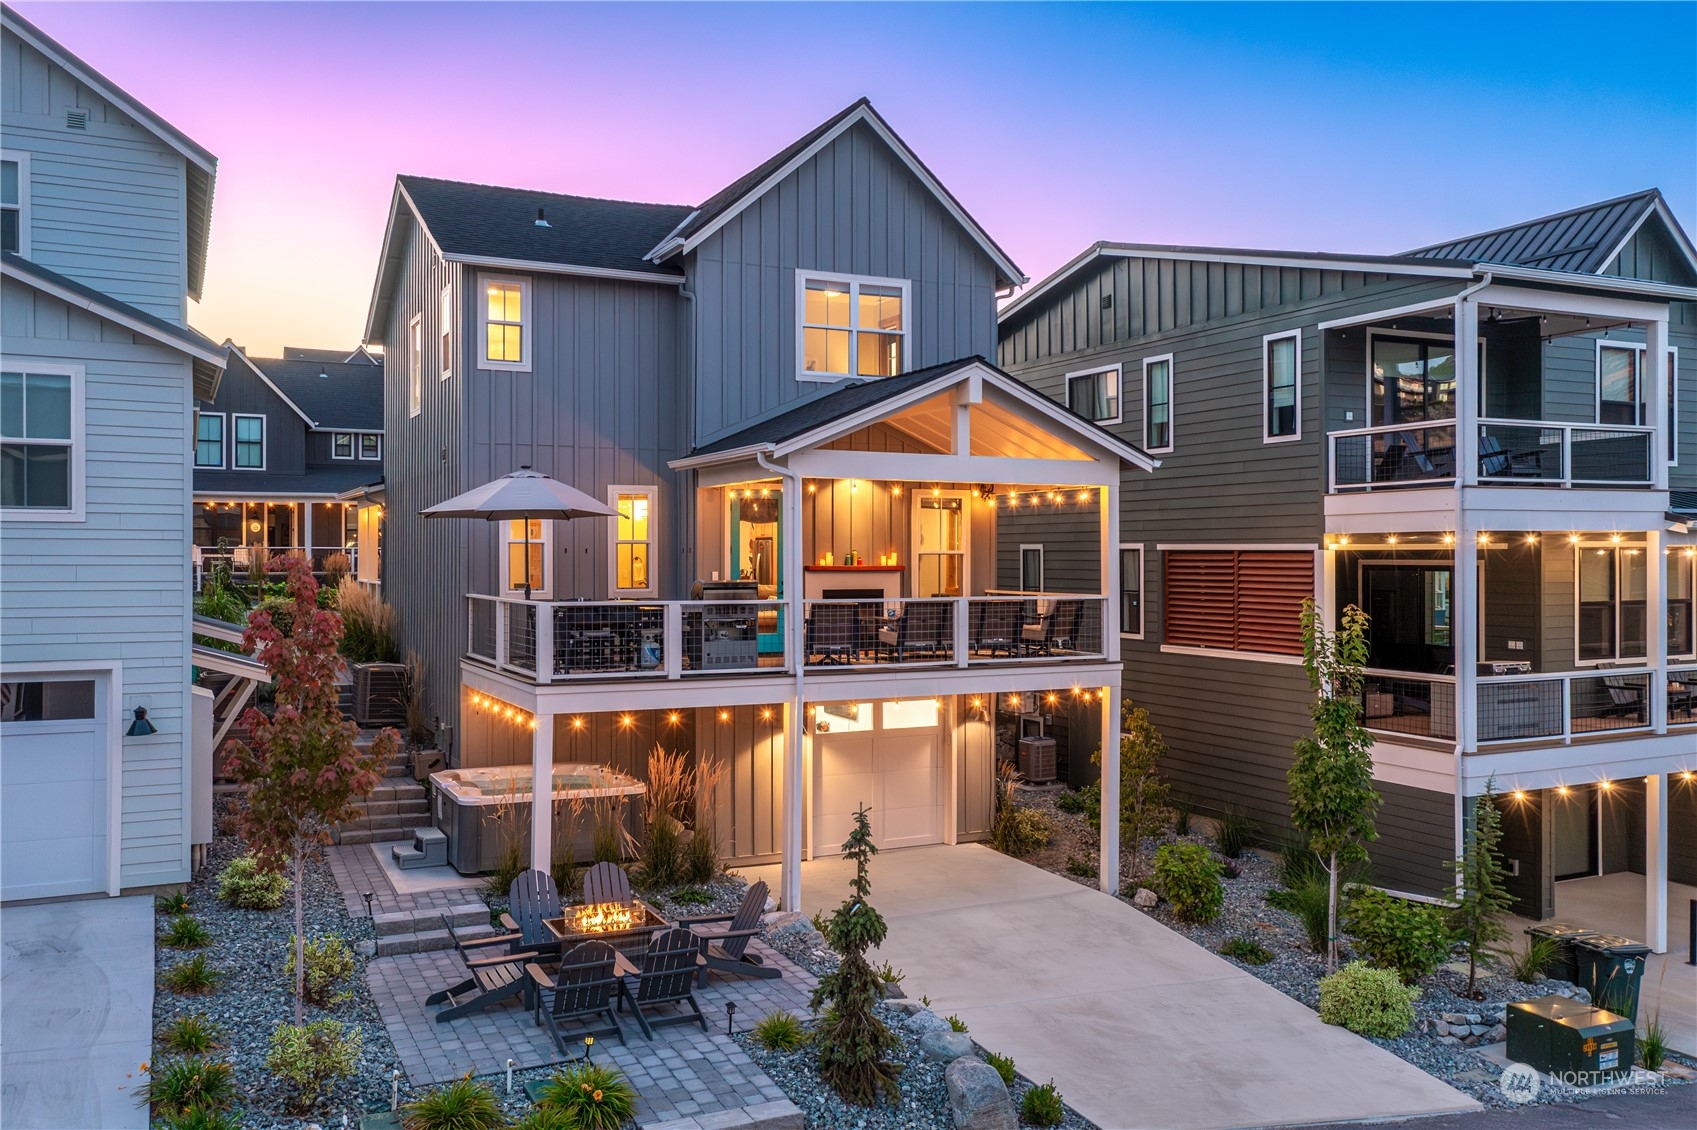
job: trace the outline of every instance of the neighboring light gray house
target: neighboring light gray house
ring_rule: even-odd
[[[983,838],[989,825],[995,750],[1067,703],[1119,698],[1118,636],[1101,631],[1116,573],[1121,470],[1154,462],[1111,432],[1057,408],[984,360],[996,348],[996,298],[1025,277],[864,99],[846,108],[699,206],[631,203],[403,176],[397,180],[365,337],[387,358],[385,592],[398,610],[402,643],[427,661],[430,710],[456,767],[598,763],[642,777],[655,744],[721,761],[728,774],[716,831],[731,860],[783,862],[786,905],[799,899],[799,862],[814,851],[837,852],[856,803],[875,808],[881,847]],[[572,484],[617,509],[618,518],[531,523],[420,519],[421,509],[527,465]],[[1039,572],[1021,578],[1019,545],[999,536],[1000,516],[1015,511],[1088,532],[1098,552],[1089,588],[1042,592]],[[546,867],[553,836],[544,805],[532,833],[532,857]],[[1108,735],[1108,774],[1117,772],[1117,711],[1082,749]],[[1105,870],[1115,876],[1118,840],[1108,822]]]
[[[187,300],[201,295],[216,158],[6,7],[0,37],[0,236],[0,656],[0,901],[119,892],[188,880],[192,842],[210,841],[210,762],[206,763],[203,827],[191,827],[190,508],[194,400],[215,398],[226,351],[186,325]]]
[[[255,358],[229,343],[230,361],[216,398],[199,405],[194,462],[194,554],[198,573],[222,555],[240,572],[245,569],[253,548],[262,545],[273,555],[306,552],[317,571],[332,553],[348,554],[361,580],[377,581],[379,568],[376,521],[381,511],[369,500],[381,490],[383,474],[383,361],[362,348],[352,352],[285,347],[283,358]]]
[[[1537,919],[1562,912],[1561,878],[1631,871],[1647,876],[1647,941],[1665,949],[1667,882],[1697,883],[1697,636],[1697,533],[1697,256],[1658,192],[1649,191],[1401,255],[1351,255],[1098,243],[1001,311],[1000,364],[1023,381],[1162,458],[1161,471],[1128,485],[1120,531],[1124,678],[1170,742],[1174,784],[1208,812],[1241,804],[1270,830],[1287,824],[1286,774],[1295,740],[1308,731],[1311,695],[1301,668],[1300,603],[1312,595],[1333,619],[1350,603],[1373,617],[1364,707],[1383,804],[1372,854],[1377,883],[1426,896],[1444,890],[1471,802],[1493,776],[1502,791],[1519,910]],[[1076,549],[1048,544],[1051,559]]]

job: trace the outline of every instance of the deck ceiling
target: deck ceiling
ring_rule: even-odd
[[[1009,404],[1001,403],[997,395],[988,390],[980,403],[969,405],[970,456],[1088,461],[1093,458],[1052,432],[1047,424]],[[901,410],[882,422],[903,433],[928,450],[943,453],[951,452],[953,443],[951,418],[956,409],[955,393],[951,390]]]

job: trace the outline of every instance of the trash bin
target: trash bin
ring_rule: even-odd
[[[1577,961],[1572,945],[1577,939],[1592,936],[1595,932],[1562,922],[1550,921],[1527,927],[1524,933],[1532,939],[1551,938],[1557,942],[1558,950],[1557,955],[1543,970],[1546,976],[1559,978],[1575,984],[1579,984],[1579,973]]]
[[[1573,946],[1579,969],[1578,983],[1589,991],[1593,1003],[1636,1022],[1640,987],[1649,947],[1642,943],[1620,936],[1600,934],[1574,939]]]
[[[1510,1060],[1525,1064],[1575,1086],[1592,1086],[1629,1072],[1635,1060],[1635,1027],[1633,1021],[1615,1013],[1554,995],[1510,1004],[1505,1018],[1508,1032],[1507,1056]]]

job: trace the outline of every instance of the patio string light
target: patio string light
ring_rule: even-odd
[[[473,692],[471,697],[473,708],[488,712],[498,720],[506,721],[523,728],[534,730],[537,724],[534,714],[516,706],[480,692]]]

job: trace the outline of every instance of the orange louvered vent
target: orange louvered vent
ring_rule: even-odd
[[[1314,594],[1313,554],[1290,551],[1207,551],[1175,550],[1164,553],[1164,593],[1165,641],[1168,645],[1301,656],[1301,622],[1302,601]]]

